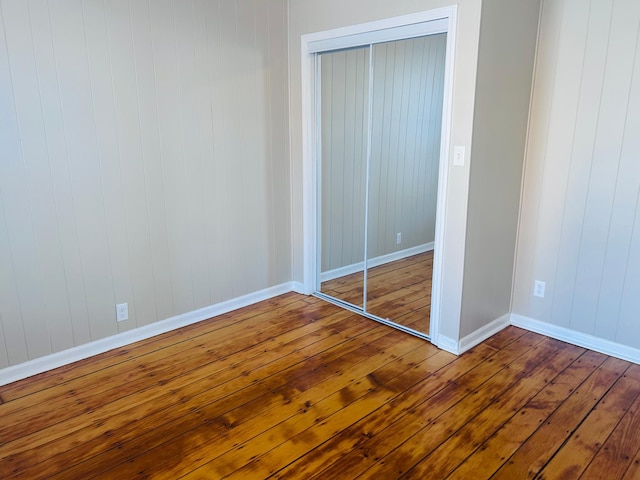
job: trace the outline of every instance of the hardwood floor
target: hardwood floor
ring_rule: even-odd
[[[0,388],[0,478],[55,479],[205,478],[374,479],[514,479],[535,477],[549,479],[640,479],[640,366],[515,328],[511,326],[458,358],[425,342],[312,297],[288,294],[277,298]]]
[[[367,311],[376,316],[389,319],[401,325],[409,327],[421,332],[429,334],[433,259],[433,250],[408,257],[369,269],[368,278]],[[358,306],[362,307],[363,289],[363,273],[359,272],[328,281],[322,282],[321,291],[326,294]]]

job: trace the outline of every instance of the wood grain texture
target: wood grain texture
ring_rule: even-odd
[[[640,367],[510,326],[458,358],[432,345],[317,299],[291,293],[0,388],[0,478],[59,479],[92,478],[475,478],[603,478],[637,478],[639,454]]]
[[[408,257],[368,269],[367,312],[382,318],[389,319],[401,325],[409,327],[421,332],[429,333],[433,260],[433,250],[424,253]],[[363,273],[359,272],[331,280],[322,282],[321,291],[326,294],[355,305],[362,306],[363,290]]]

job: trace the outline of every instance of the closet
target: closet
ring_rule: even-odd
[[[317,226],[316,295],[377,320],[428,339],[434,244],[435,243],[447,32],[436,32],[428,35],[320,51],[316,55],[315,74],[317,186]]]

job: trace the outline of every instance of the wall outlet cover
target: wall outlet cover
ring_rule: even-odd
[[[128,319],[128,303],[124,303],[120,304],[116,304],[116,319],[118,322],[123,321]]]

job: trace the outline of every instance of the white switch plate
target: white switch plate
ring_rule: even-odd
[[[128,319],[128,303],[125,303],[121,304],[117,304],[116,307],[116,319],[118,322],[123,321]]]
[[[454,148],[454,152],[453,165],[456,166],[464,166],[465,160],[465,147],[463,146],[455,146]]]
[[[537,297],[544,298],[545,294],[545,290],[546,284],[542,281],[536,280],[534,283],[534,290],[533,294]]]
[[[397,244],[401,244],[401,234],[402,236],[401,232],[399,232],[397,233],[396,242]]]

